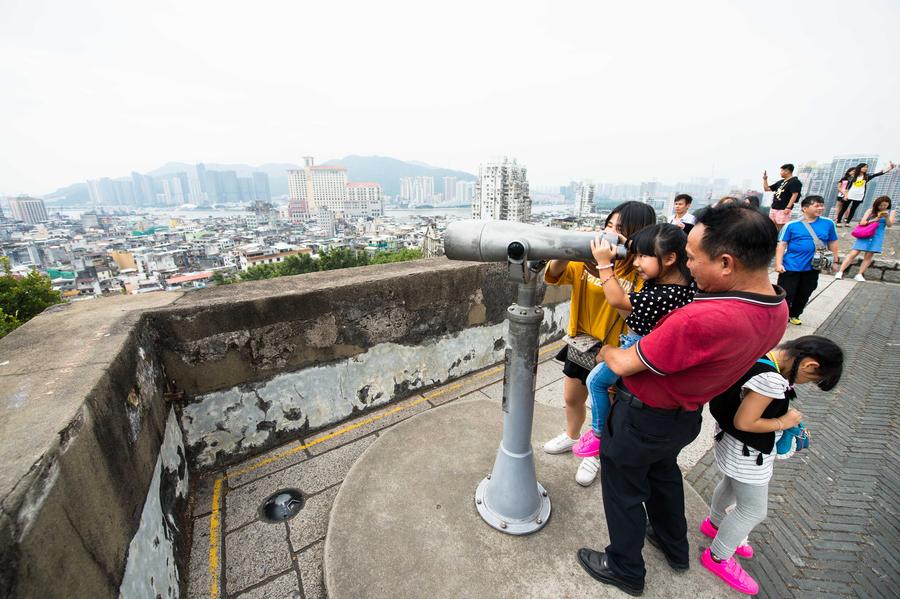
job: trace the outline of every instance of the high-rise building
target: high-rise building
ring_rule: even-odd
[[[250,202],[256,199],[254,194],[253,181],[251,177],[238,177],[239,190],[240,194],[240,202]]]
[[[464,205],[471,204],[474,198],[475,188],[475,181],[457,181],[456,186],[455,200],[458,205]]]
[[[252,175],[255,199],[270,202],[271,200],[271,196],[268,173],[263,172],[254,172]]]
[[[867,191],[867,201],[870,203],[862,208],[868,208],[875,198],[886,195],[889,196],[895,205],[900,198],[900,167],[896,167],[892,171],[873,180],[869,184],[871,191]]]
[[[473,218],[485,220],[508,220],[522,222],[529,222],[531,215],[531,201],[527,178],[527,168],[517,164],[516,160],[503,157],[479,166],[479,176],[475,186],[475,195],[472,207]]]
[[[447,203],[453,203],[456,199],[456,186],[458,179],[457,177],[443,177],[443,187],[444,201]]]
[[[576,194],[576,217],[581,218],[591,214],[594,209],[594,202],[595,186],[591,180],[584,180],[579,183]]]
[[[304,213],[318,217],[320,207],[335,213],[344,211],[347,198],[347,172],[345,167],[339,166],[315,166],[313,157],[304,157],[305,165],[303,169],[288,169],[288,185],[291,202],[298,204]]]
[[[384,215],[384,200],[382,187],[379,183],[363,182],[355,182],[353,183],[347,183],[347,199],[345,215],[351,217],[378,217]]]
[[[44,202],[42,199],[25,196],[18,196],[17,198],[8,198],[12,219],[22,221],[31,224],[36,224],[48,220],[48,216]]]
[[[135,203],[138,206],[144,206],[151,205],[154,201],[155,196],[153,182],[152,178],[148,177],[137,172],[132,172],[131,176]]]
[[[241,190],[236,171],[230,170],[228,171],[222,171],[218,173],[219,195],[222,200],[228,203],[238,203],[242,201]]]

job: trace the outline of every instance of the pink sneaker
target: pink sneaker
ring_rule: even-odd
[[[600,451],[600,439],[595,436],[592,429],[590,427],[579,439],[572,449],[572,453],[576,456],[581,458],[598,456]]]
[[[758,583],[732,558],[717,563],[712,558],[711,550],[708,547],[701,556],[701,561],[702,565],[718,576],[733,588],[742,593],[750,595],[756,595],[759,590]]]
[[[717,535],[718,529],[713,526],[709,518],[707,518],[701,523],[700,530],[701,532],[710,538],[714,539]],[[747,543],[745,543],[738,546],[735,551],[738,556],[749,559],[753,557],[754,553],[752,546]]]

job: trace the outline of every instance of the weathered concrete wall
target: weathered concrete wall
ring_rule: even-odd
[[[188,468],[181,431],[172,407],[167,418],[165,434],[141,516],[139,527],[129,546],[126,567],[120,590],[120,599],[153,599],[166,598],[175,599],[181,595],[181,579],[179,566],[185,559],[180,553],[179,536],[184,527],[185,511],[188,494]]]
[[[391,265],[312,274],[192,294],[179,301],[172,311],[159,315],[166,372],[191,399],[183,408],[182,421],[191,457],[201,466],[222,465],[402,397],[414,390],[436,385],[500,361],[503,355],[506,309],[515,299],[515,285],[509,282],[505,266],[448,261],[443,258]],[[568,288],[546,288],[540,285],[547,311],[541,333],[545,339],[560,335],[568,316]]]
[[[121,583],[127,549],[137,527],[162,440],[166,413],[162,369],[155,350],[158,340],[141,313],[174,300],[177,294],[123,298],[60,306],[38,317],[0,341],[0,506],[0,597],[116,597]]]
[[[505,322],[493,325],[473,327],[451,335],[445,335],[416,346],[388,343],[379,344],[354,357],[277,375],[268,381],[236,387],[203,395],[183,409],[182,424],[198,465],[207,466],[232,460],[251,451],[270,446],[288,434],[295,434],[324,427],[408,394],[414,390],[439,384],[501,361],[506,347],[505,336],[507,326]],[[569,314],[569,302],[545,308],[542,341],[546,341],[563,330]]]

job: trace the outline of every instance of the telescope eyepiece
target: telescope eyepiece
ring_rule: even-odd
[[[512,241],[507,248],[507,254],[509,259],[516,261],[520,261],[525,258],[527,251],[526,245],[520,241]]]

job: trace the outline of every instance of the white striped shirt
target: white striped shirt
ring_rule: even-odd
[[[770,454],[762,454],[763,460],[762,465],[757,464],[757,459],[761,452],[749,446],[749,456],[743,455],[744,442],[739,440],[720,429],[717,424],[716,434],[722,433],[721,439],[714,444],[715,450],[714,454],[718,467],[722,473],[742,483],[762,485],[768,483],[773,473],[773,465],[777,452],[774,447]],[[783,376],[776,372],[766,372],[754,376],[745,383],[742,390],[742,396],[747,389],[773,399],[783,399],[789,386],[788,382]],[[782,436],[782,432],[778,430],[775,434],[775,443]]]

